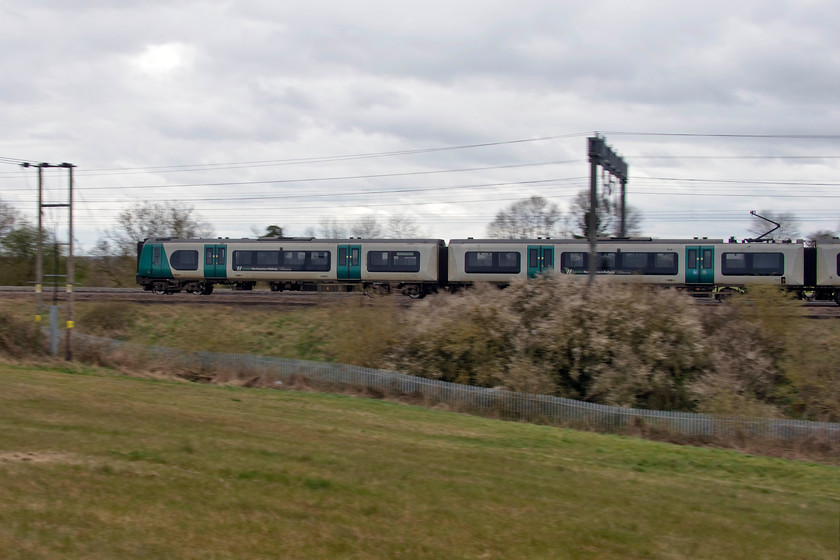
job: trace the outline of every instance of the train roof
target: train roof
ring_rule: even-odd
[[[486,244],[497,244],[526,243],[535,245],[544,244],[576,244],[585,245],[589,244],[589,240],[581,238],[568,239],[560,238],[504,239],[480,239],[469,238],[465,239],[454,239],[450,240],[450,244],[473,244],[477,243]],[[703,244],[707,243],[716,244],[725,242],[721,239],[696,238],[692,239],[659,239],[647,237],[640,237],[618,238],[615,237],[611,238],[597,238],[598,244],[611,243],[642,243],[661,244],[665,243],[694,244]]]
[[[143,243],[181,243],[222,244],[228,243],[245,244],[261,244],[273,242],[304,243],[356,244],[363,243],[392,244],[424,244],[447,245],[446,241],[442,239],[420,238],[403,239],[383,238],[331,238],[297,237],[239,238],[218,237],[214,238],[189,238],[155,237],[145,239]],[[705,238],[660,239],[648,237],[630,237],[624,238],[604,237],[597,240],[598,244],[615,244],[632,243],[697,245],[701,244],[748,243],[755,245],[793,244],[802,245],[804,240],[770,241],[754,241],[730,239],[726,240]],[[553,245],[557,244],[580,245],[587,245],[590,240],[581,238],[538,238],[524,239],[488,239],[476,238],[450,239],[448,245],[469,244],[497,244],[526,243],[532,245]],[[816,246],[834,245],[840,244],[840,237],[822,237],[816,240]]]
[[[327,243],[342,244],[375,243],[387,244],[392,243],[439,244],[446,244],[443,239],[390,239],[368,238],[326,238],[304,237],[279,237],[257,238],[229,238],[225,237],[211,238],[181,238],[163,237],[161,238],[147,238],[143,243],[185,243],[218,244],[232,243],[243,244],[262,244],[270,242],[309,243]]]

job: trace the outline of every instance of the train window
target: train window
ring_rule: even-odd
[[[276,251],[261,250],[263,251],[233,251],[232,256],[232,265],[235,270],[268,271],[276,271],[280,269],[280,253]],[[223,255],[219,258],[224,258]]]
[[[233,251],[232,255],[233,261],[232,265],[235,270],[256,271],[330,271],[330,251],[269,251]],[[223,254],[220,258],[224,259]]]
[[[781,253],[723,253],[722,258],[722,262],[721,273],[726,276],[782,276],[784,273],[784,255]]]
[[[281,266],[281,270],[290,271],[300,271],[305,270],[306,260],[306,251],[285,251],[282,253]]]
[[[256,251],[256,264],[259,266],[270,266],[275,267],[279,265],[279,252],[275,251]]]
[[[389,263],[389,258],[390,252],[386,251],[368,251],[368,270],[376,270],[382,267],[387,267]]]
[[[281,261],[281,270],[288,271],[330,271],[330,255],[329,251],[283,251]]]
[[[753,269],[756,275],[764,275],[779,276],[784,274],[784,257],[782,253],[757,253],[752,255],[753,259]]]
[[[678,255],[674,252],[667,252],[663,253],[654,253],[654,270],[653,274],[671,274],[675,275],[678,274]]]
[[[497,260],[497,266],[507,271],[519,273],[520,269],[520,254],[517,252],[501,252],[496,254]]]
[[[232,264],[234,269],[238,269],[243,266],[250,266],[252,263],[252,251],[234,251],[232,255],[233,260]]]
[[[563,252],[561,255],[561,269],[565,272],[585,272],[588,268],[588,254],[584,252]]]
[[[722,257],[722,274],[727,275],[745,275],[747,272],[747,266],[746,264],[747,254],[743,253],[724,253]]]
[[[161,248],[159,247],[154,247],[153,249],[153,253],[152,262],[153,266],[159,266],[161,263]]]
[[[616,270],[616,253],[612,252],[598,252],[598,271],[604,271],[611,272]]]
[[[539,249],[530,249],[529,252],[528,262],[528,266],[532,268],[537,268],[539,265]]]
[[[519,252],[515,251],[501,251],[495,252],[488,251],[484,252],[465,252],[465,272],[469,273],[490,274],[494,273],[515,274],[521,272],[521,256]]]
[[[711,269],[713,266],[713,251],[710,249],[702,249],[702,258],[701,269]]]
[[[170,265],[177,270],[198,270],[198,250],[176,250],[170,257]]]
[[[648,257],[649,253],[633,252],[631,253],[622,253],[622,270],[630,272],[639,272],[644,273],[648,267]]]
[[[489,252],[467,252],[465,255],[465,268],[466,272],[483,272],[492,271],[493,265],[493,253]]]
[[[599,252],[598,264],[600,272],[607,272],[621,274],[668,275],[678,275],[678,255],[674,252]],[[567,273],[585,273],[588,269],[589,256],[587,252],[563,252],[560,257],[561,269]],[[696,263],[696,250],[694,256]]]
[[[697,261],[698,253],[697,249],[689,249],[687,253],[687,268],[693,270],[697,268]]]
[[[418,272],[420,269],[420,251],[369,251],[367,267],[369,272]]]
[[[330,271],[330,251],[311,251],[309,254],[309,261],[307,270],[314,271]]]

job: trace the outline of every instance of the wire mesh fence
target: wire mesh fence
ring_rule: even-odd
[[[142,355],[144,360],[176,370],[192,378],[212,378],[221,372],[238,379],[260,378],[263,386],[280,386],[300,377],[326,388],[341,386],[362,387],[395,397],[410,397],[410,401],[432,406],[445,405],[452,410],[509,420],[570,426],[610,432],[622,432],[632,429],[656,430],[690,437],[743,438],[791,441],[810,438],[837,444],[840,440],[840,424],[775,418],[726,417],[706,414],[625,408],[584,402],[555,396],[515,392],[504,389],[483,388],[412,376],[393,371],[341,364],[309,361],[256,355],[207,352],[191,352],[158,346],[142,347],[110,339],[81,335],[79,341],[108,351],[127,351]]]

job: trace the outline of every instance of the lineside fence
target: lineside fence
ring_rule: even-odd
[[[257,386],[267,387],[289,385],[302,378],[312,385],[325,389],[365,388],[377,394],[427,406],[443,406],[451,410],[502,419],[583,428],[606,432],[653,431],[698,438],[737,438],[791,441],[811,439],[835,444],[840,442],[840,423],[815,422],[800,420],[717,416],[705,414],[634,409],[589,403],[559,397],[469,386],[407,375],[392,371],[356,366],[254,355],[207,352],[190,352],[158,346],[147,347],[89,335],[77,335],[77,342],[109,352],[128,352],[158,366],[164,364],[178,374],[195,379],[211,379],[225,373],[230,379],[261,381]]]

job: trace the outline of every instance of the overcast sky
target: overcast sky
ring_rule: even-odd
[[[576,193],[590,185],[585,139],[598,131],[629,164],[628,202],[642,212],[642,233],[656,237],[746,237],[750,210],[794,213],[801,221],[800,234],[840,229],[840,32],[840,4],[836,0],[657,1],[458,0],[432,1],[135,0],[0,0],[0,197],[34,220],[38,174],[15,165],[21,161],[76,164],[75,228],[82,249],[90,249],[122,209],[143,201],[185,203],[221,237],[251,236],[276,223],[290,235],[303,235],[326,218],[349,221],[371,215],[384,224],[393,213],[413,217],[427,236],[445,239],[483,235],[496,212],[517,200],[538,194],[566,209]],[[66,171],[47,173],[47,203],[66,195]],[[46,221],[66,237],[66,212],[51,208]]]

